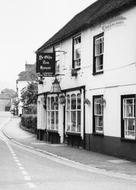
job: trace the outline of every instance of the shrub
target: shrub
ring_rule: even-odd
[[[37,115],[35,114],[25,114],[21,116],[21,125],[27,129],[31,132],[36,133],[37,129]]]

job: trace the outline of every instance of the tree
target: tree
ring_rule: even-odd
[[[21,101],[22,101],[24,106],[27,106],[32,104],[36,104],[37,103],[37,99],[38,87],[37,83],[33,82],[29,83],[27,87],[23,88],[21,95]]]
[[[14,98],[17,97],[17,93],[12,89],[10,89],[6,88],[2,90],[1,93],[4,94],[8,95],[10,98]]]

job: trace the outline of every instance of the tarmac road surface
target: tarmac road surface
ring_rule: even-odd
[[[132,190],[136,189],[136,181],[131,180],[120,179],[112,176],[108,176],[98,172],[96,173],[92,170],[87,171],[79,167],[74,167],[74,165],[68,162],[63,160],[63,161],[32,149],[27,148],[15,144],[5,137],[0,130],[0,190],[27,190],[31,189],[42,190],[88,190],[92,189],[97,190]],[[7,114],[7,118],[3,113],[0,117],[1,122],[0,123],[2,127],[3,125],[2,123],[8,121],[10,115]],[[24,138],[26,137],[24,133]]]

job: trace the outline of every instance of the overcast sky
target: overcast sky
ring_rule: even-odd
[[[35,62],[35,51],[63,26],[74,16],[81,11],[94,2],[96,0],[0,0],[0,66],[1,64],[0,73],[0,90],[7,88],[11,88],[15,90],[16,82],[19,73],[25,69],[25,63],[32,64]]]

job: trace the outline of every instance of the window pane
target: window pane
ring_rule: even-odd
[[[81,111],[77,111],[77,132],[80,132],[81,130]]]
[[[56,129],[58,129],[58,111],[56,111]]]
[[[133,118],[134,116],[135,103],[134,98],[126,98],[126,100],[125,98],[123,102],[124,106],[124,111],[123,109],[124,115],[123,113],[124,118]]]
[[[54,129],[54,112],[51,112],[51,129]]]
[[[58,110],[58,98],[57,95],[54,99],[54,103],[56,103],[54,105],[54,109],[57,110]]]
[[[67,122],[67,131],[71,131],[71,126],[70,115],[70,111],[68,111],[66,112]]]
[[[47,102],[47,109],[50,110],[50,97],[48,97]]]
[[[47,114],[48,120],[47,118],[48,123],[46,124],[48,124],[48,128],[50,128],[50,123],[51,119],[50,116],[50,112],[48,110]]]
[[[71,125],[72,123],[71,130],[72,132],[76,132],[76,111],[72,111],[71,114]]]
[[[76,49],[75,48],[74,55],[74,60],[80,59],[81,55],[80,57],[81,53],[81,52],[80,48]]]
[[[51,110],[54,110],[54,97],[51,97]]]
[[[81,109],[81,94],[78,94],[77,97],[77,109]]]
[[[96,67],[96,71],[104,70],[103,69],[103,55],[99,55],[101,56],[97,56],[95,60],[96,62],[95,61]]]
[[[135,124],[136,126],[135,121],[134,119],[125,119],[124,122],[124,133],[126,138],[135,139],[135,126],[136,128]]]
[[[76,95],[74,94],[72,95],[71,96],[71,109],[76,109]]]
[[[67,110],[71,109],[70,108],[70,97],[71,96],[67,95]]]
[[[96,100],[95,98],[94,106],[95,110],[93,111],[95,111],[95,115],[102,115],[103,113],[103,107],[102,98],[97,98]]]
[[[98,132],[102,133],[103,131],[103,116],[95,116],[95,126],[96,132]]]

